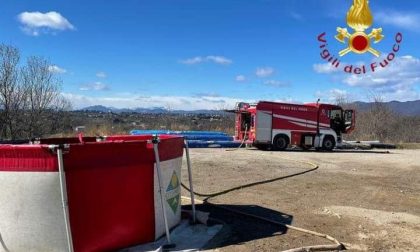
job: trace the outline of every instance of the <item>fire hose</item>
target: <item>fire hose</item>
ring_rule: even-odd
[[[248,137],[247,138],[248,130],[248,125],[245,125],[245,129],[244,136],[240,144],[237,148],[233,149],[226,149],[226,151],[235,151],[241,149]]]
[[[285,159],[294,162],[306,164],[311,166],[311,169],[306,170],[302,172],[280,177],[254,182],[242,185],[218,192],[214,193],[201,193],[190,190],[185,184],[181,183],[181,186],[188,191],[193,194],[201,197],[205,197],[204,201],[195,199],[202,204],[207,204],[217,208],[223,209],[239,215],[245,216],[260,220],[269,223],[276,225],[282,226],[290,229],[326,239],[336,244],[330,245],[320,245],[308,246],[287,250],[282,252],[292,252],[321,251],[346,250],[345,246],[332,236],[314,231],[309,230],[297,227],[284,223],[273,220],[268,218],[245,212],[227,207],[218,205],[209,201],[210,199],[230,192],[247,188],[255,186],[274,182],[280,180],[300,175],[314,171],[320,167],[318,165],[311,162],[295,160],[291,159]],[[181,198],[188,199],[192,199],[184,196]]]

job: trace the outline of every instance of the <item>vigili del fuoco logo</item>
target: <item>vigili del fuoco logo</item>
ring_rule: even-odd
[[[395,58],[400,48],[403,38],[402,34],[399,31],[394,37],[394,44],[391,51],[387,55],[382,57],[380,51],[374,47],[384,39],[383,29],[379,27],[370,29],[372,27],[374,18],[370,9],[368,0],[354,0],[352,5],[347,13],[347,25],[350,29],[347,28],[337,27],[337,33],[335,36],[336,42],[341,43],[345,46],[342,50],[338,52],[339,57],[334,56],[327,47],[326,31],[322,33],[317,37],[320,44],[321,53],[320,54],[321,58],[330,63],[332,67],[342,70],[347,73],[351,73],[359,75],[377,71],[380,68],[386,68]],[[368,65],[353,65],[351,64],[343,65],[339,59],[350,53],[359,54],[369,53],[377,58],[381,57],[381,59],[374,61]]]

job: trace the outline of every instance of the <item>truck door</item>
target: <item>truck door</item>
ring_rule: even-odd
[[[343,130],[344,122],[342,116],[343,113],[341,109],[334,109],[330,111],[330,127],[336,132],[337,136],[341,136],[341,134]]]
[[[272,113],[268,111],[265,111],[257,110],[256,117],[256,141],[262,143],[271,143],[272,139]]]
[[[344,133],[350,133],[353,129],[354,131],[355,123],[355,115],[354,110],[345,110],[344,114],[344,118],[345,126]]]

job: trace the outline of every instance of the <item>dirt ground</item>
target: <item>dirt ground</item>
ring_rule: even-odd
[[[208,194],[214,193],[245,184],[275,178],[280,178],[275,181],[233,191],[209,198],[210,202],[223,206],[262,216],[303,228],[331,235],[344,244],[349,251],[420,251],[420,150],[392,150],[387,153],[371,151],[353,152],[335,152],[295,151],[275,152],[244,149],[233,151],[222,149],[191,149],[191,156],[195,191]],[[225,227],[206,248],[220,251],[278,251],[308,245],[332,244],[328,240],[286,229],[248,217],[237,215],[216,207],[201,205],[198,209],[211,212],[210,217],[226,223]],[[182,181],[186,184],[188,179],[184,161]],[[308,162],[318,165],[318,169],[310,171],[314,166]],[[189,196],[188,192],[184,189],[182,195]]]

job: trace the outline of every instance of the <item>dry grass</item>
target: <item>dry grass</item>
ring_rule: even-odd
[[[397,144],[397,148],[402,149],[420,149],[420,143],[399,143],[401,144]]]

